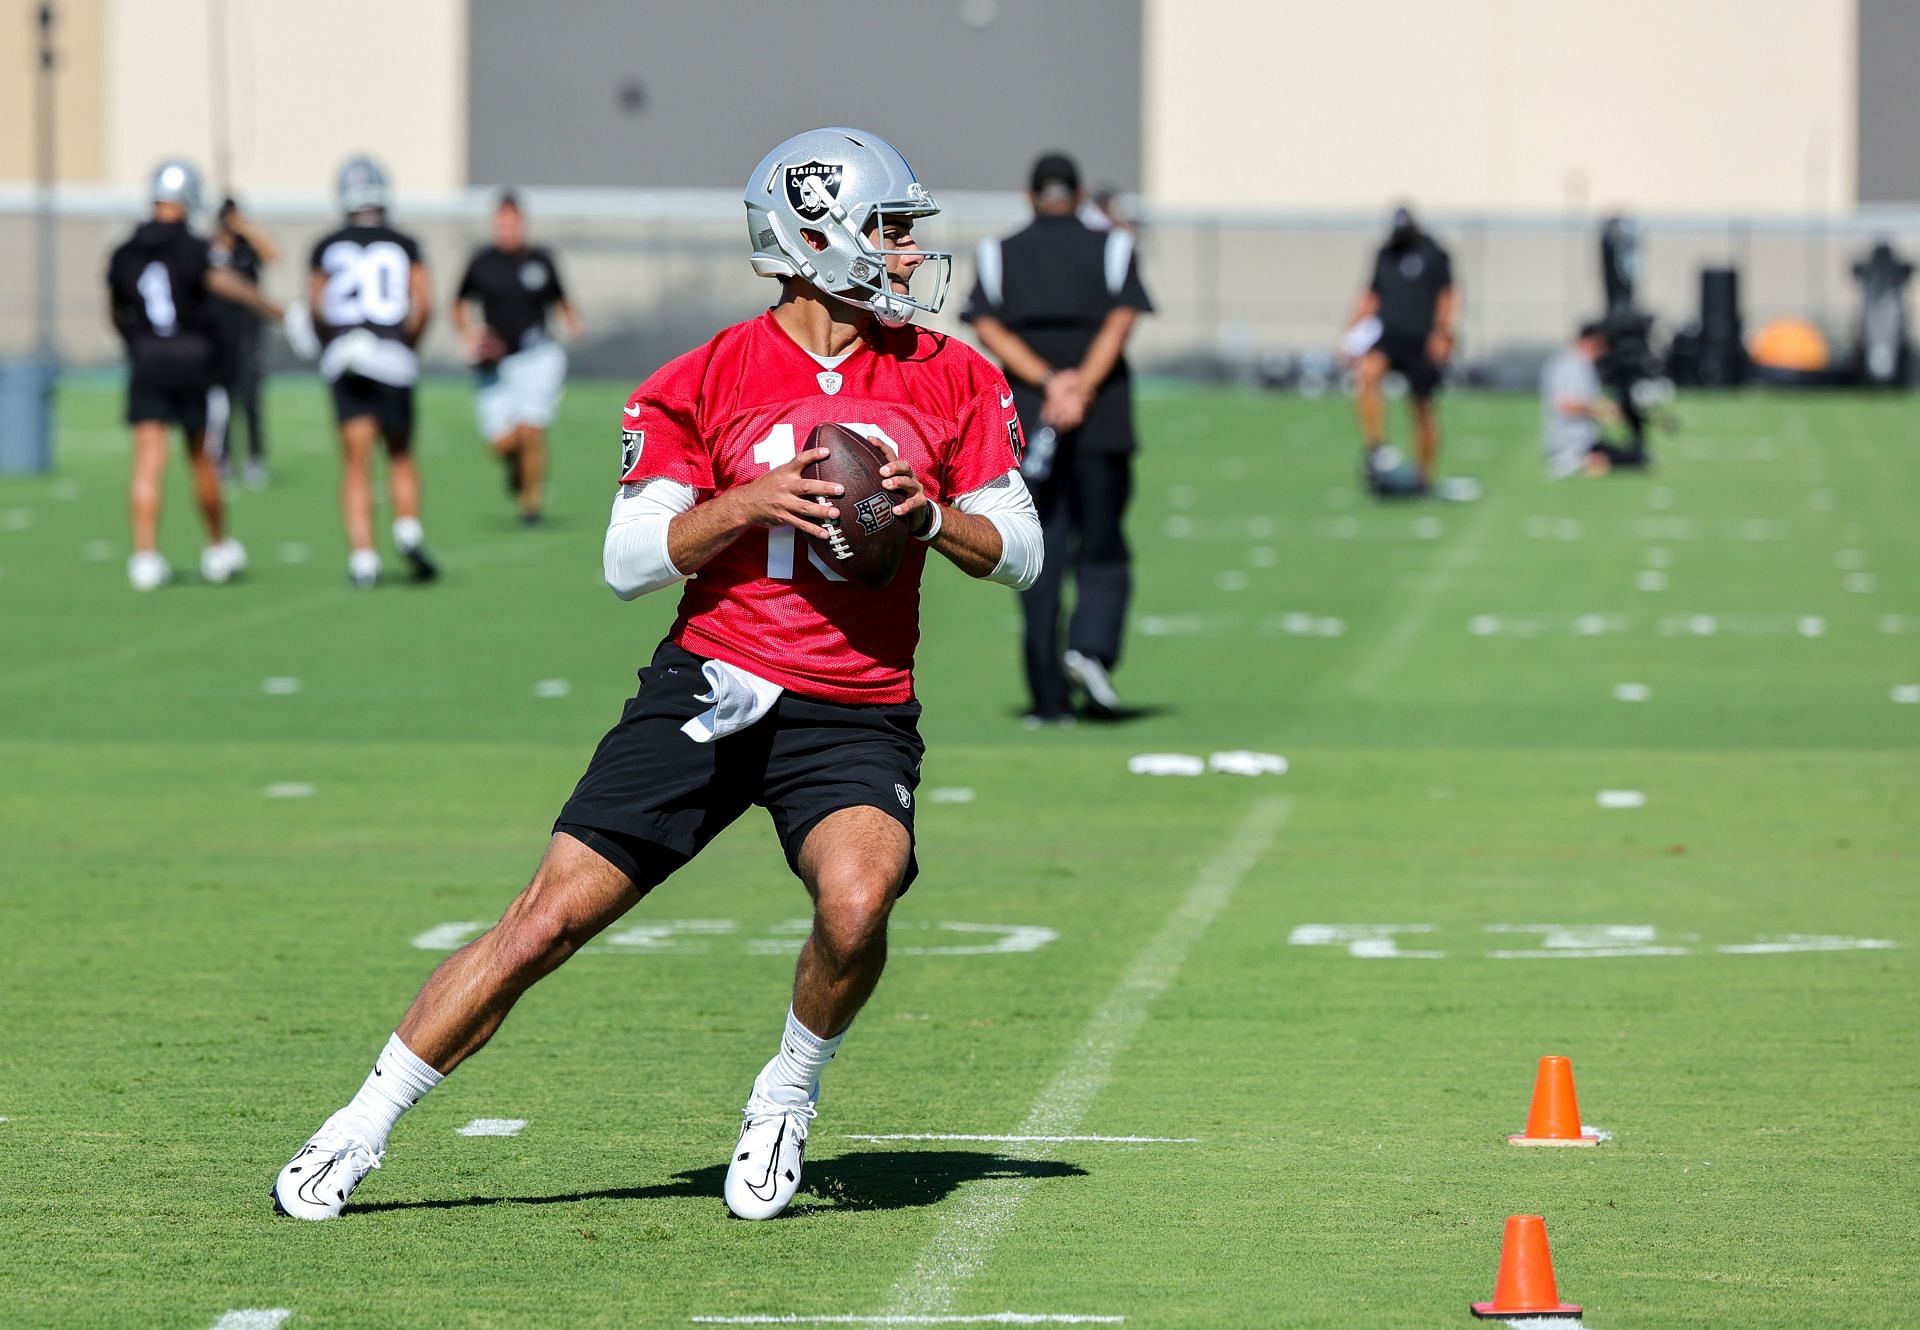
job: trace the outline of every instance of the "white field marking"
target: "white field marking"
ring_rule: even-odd
[[[300,782],[281,782],[268,785],[263,792],[265,797],[271,799],[293,799],[310,797],[316,793],[316,786],[310,783]]]
[[[14,508],[0,511],[0,530],[9,531],[24,531],[33,527],[35,520],[34,510],[28,508]]]
[[[1895,635],[1905,632],[1909,622],[1907,616],[1895,614],[1882,615],[1878,622],[1879,631],[1884,634]]]
[[[1344,946],[1350,956],[1363,959],[1445,959],[1445,952],[1430,950],[1401,951],[1396,940],[1398,935],[1431,933],[1435,926],[1428,924],[1406,925],[1382,924],[1307,924],[1294,927],[1289,934],[1289,944],[1300,946]]]
[[[544,679],[535,682],[533,686],[533,695],[538,698],[549,699],[568,697],[571,690],[569,681],[562,679]]]
[[[1245,591],[1250,584],[1249,574],[1240,570],[1224,570],[1217,575],[1216,584],[1222,590],[1232,592]]]
[[[298,694],[302,689],[301,679],[290,676],[274,676],[262,680],[262,693],[271,696],[282,696]]]
[[[1258,541],[1270,539],[1276,534],[1278,528],[1274,518],[1262,515],[1248,519],[1246,526],[1248,538]]]
[[[1183,514],[1173,514],[1167,518],[1164,527],[1165,534],[1172,539],[1185,539],[1192,536],[1194,529],[1194,522]]]
[[[991,936],[993,940],[983,945],[912,946],[889,946],[891,954],[902,956],[953,956],[1019,953],[1032,952],[1058,939],[1059,933],[1051,928],[1028,925],[1003,925],[956,922],[939,922],[930,926],[937,929],[966,934]]]
[[[1277,550],[1273,547],[1266,545],[1258,545],[1250,548],[1247,552],[1247,561],[1249,566],[1257,568],[1271,568],[1276,566],[1278,562]]]
[[[967,787],[941,787],[932,789],[928,793],[928,798],[935,803],[958,804],[971,803],[975,798],[975,790]]]
[[[482,932],[491,927],[494,921],[458,921],[438,924],[413,938],[410,945],[417,949],[433,951],[454,951],[470,942]]]
[[[1649,701],[1651,694],[1651,688],[1643,683],[1627,682],[1616,684],[1613,690],[1614,699],[1621,702],[1636,703]]]
[[[456,1129],[458,1134],[469,1137],[516,1137],[527,1124],[527,1120],[517,1119],[485,1118],[476,1118],[465,1125]]]
[[[1357,518],[1349,516],[1343,516],[1333,520],[1328,527],[1330,535],[1335,539],[1348,540],[1356,538],[1360,530],[1360,524]]]
[[[845,1139],[872,1142],[901,1141],[950,1142],[960,1141],[1006,1143],[1106,1143],[1129,1144],[1168,1143],[1198,1143],[1199,1138],[1177,1138],[1153,1136],[1076,1134],[1068,1135],[964,1134],[958,1133],[855,1134],[844,1134]]]
[[[1820,616],[1814,615],[1803,616],[1797,621],[1796,630],[1800,636],[1807,638],[1816,638],[1824,636],[1827,628],[1826,621]]]
[[[1416,639],[1424,631],[1442,593],[1452,588],[1460,575],[1475,559],[1498,505],[1482,504],[1465,529],[1435,560],[1432,570],[1419,587],[1406,614],[1398,621],[1389,637],[1350,678],[1349,692],[1368,696],[1400,667]]]
[[[1663,546],[1652,546],[1645,551],[1644,559],[1647,567],[1658,569],[1668,569],[1672,567],[1674,560],[1671,550]]]
[[[1644,807],[1647,801],[1644,792],[1634,790],[1602,789],[1596,796],[1598,805],[1602,808],[1611,809],[1634,809]]]
[[[1664,591],[1668,585],[1666,573],[1656,569],[1646,569],[1638,573],[1635,580],[1636,589],[1647,592],[1655,592]]]
[[[1897,704],[1920,704],[1920,684],[1904,684],[1894,686],[1890,691],[1891,701]]]
[[[275,1330],[292,1316],[291,1309],[235,1309],[225,1313],[212,1325],[212,1330]]]
[[[1205,760],[1196,755],[1171,753],[1149,753],[1132,756],[1128,761],[1128,771],[1132,774],[1159,776],[1197,777],[1205,773]]]
[[[1259,801],[1245,815],[1215,857],[1201,867],[1183,897],[1097,1009],[1055,1075],[1037,1095],[1015,1134],[1040,1136],[1073,1134],[1110,1081],[1116,1066],[1145,1025],[1152,1002],[1172,986],[1188,956],[1232,898],[1240,882],[1274,845],[1291,808],[1289,800],[1278,798]],[[1033,1185],[1033,1178],[1014,1177],[981,1180],[946,1208],[940,1225],[911,1270],[892,1287],[887,1314],[949,1314],[962,1287],[983,1267]],[[1008,1147],[1022,1156],[1046,1157],[1044,1143]]]
[[[1192,508],[1197,500],[1197,490],[1192,485],[1180,484],[1172,487],[1168,492],[1168,501],[1170,506],[1178,508]]]
[[[281,562],[292,564],[305,563],[311,559],[311,551],[308,545],[298,542],[287,542],[277,546],[276,555]]]
[[[1550,924],[1518,925],[1488,925],[1485,932],[1501,934],[1539,934],[1541,939],[1540,947],[1533,949],[1492,951],[1488,954],[1495,959],[1557,959],[1674,956],[1691,954],[1689,948],[1658,945],[1656,926],[1591,924],[1563,925]]]
[[[1412,524],[1412,533],[1416,539],[1427,540],[1437,539],[1444,535],[1444,524],[1437,516],[1423,515]]]
[[[1808,496],[1809,507],[1815,511],[1822,512],[1828,512],[1833,511],[1835,504],[1835,495],[1831,489],[1822,488],[1811,491]]]
[[[1865,551],[1855,548],[1844,548],[1837,552],[1835,558],[1835,567],[1842,571],[1856,571],[1865,567]]]
[[[1720,946],[1715,949],[1724,954],[1750,955],[1861,950],[1884,950],[1897,948],[1898,944],[1890,940],[1794,934],[1748,944]]]
[[[1469,621],[1468,629],[1471,634],[1477,636],[1492,636],[1498,634],[1501,628],[1501,621],[1496,615],[1476,615]]]
[[[1347,625],[1344,620],[1330,616],[1317,616],[1298,611],[1291,611],[1266,621],[1265,628],[1271,632],[1275,631],[1291,636],[1339,637],[1346,633]]]
[[[1846,575],[1842,581],[1843,589],[1849,593],[1862,594],[1872,594],[1877,588],[1877,579],[1874,574],[1866,572],[1854,572]]]
[[[1657,510],[1666,510],[1672,508],[1674,501],[1674,495],[1672,490],[1665,486],[1656,486],[1648,493],[1648,506]]]
[[[104,540],[89,541],[82,546],[81,553],[83,559],[90,562],[109,562],[115,557],[116,549],[114,543]]]
[[[1134,630],[1144,636],[1177,636],[1196,635],[1206,631],[1205,620],[1196,615],[1181,615],[1161,616],[1149,615],[1140,617],[1134,624]]]
[[[1208,760],[1209,769],[1217,773],[1250,776],[1285,774],[1289,768],[1288,760],[1281,755],[1247,750],[1231,750],[1211,753]]]
[[[1048,1313],[1027,1313],[1007,1311],[999,1313],[934,1315],[891,1314],[879,1315],[783,1315],[692,1316],[691,1322],[701,1324],[739,1325],[789,1325],[812,1324],[902,1326],[987,1324],[1008,1325],[1081,1324],[1122,1324],[1126,1318],[1119,1315]]]
[[[1712,636],[1718,631],[1718,623],[1715,616],[1701,614],[1692,616],[1688,621],[1688,629],[1693,635],[1703,637]]]
[[[708,919],[666,919],[658,920],[628,921],[618,929],[605,934],[581,950],[635,954],[659,954],[671,951],[704,953],[707,949],[706,939],[732,935],[738,930],[734,920]]]
[[[71,479],[62,479],[54,483],[51,490],[53,497],[61,501],[72,501],[78,499],[82,491],[79,485]]]
[[[1573,622],[1573,630],[1577,636],[1599,636],[1611,631],[1624,631],[1624,621],[1620,617],[1590,613],[1578,616]]]

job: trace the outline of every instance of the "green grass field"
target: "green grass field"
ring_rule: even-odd
[[[923,877],[897,914],[894,963],[829,1076],[800,1203],[777,1223],[729,1221],[718,1188],[748,1083],[778,1034],[803,898],[757,813],[524,1002],[493,1046],[412,1112],[340,1223],[275,1220],[266,1191],[281,1163],[354,1088],[438,954],[415,939],[494,918],[532,869],[553,816],[672,613],[667,597],[622,606],[598,581],[622,384],[575,383],[565,409],[551,525],[520,531],[455,382],[424,392],[427,529],[449,572],[433,589],[347,590],[324,396],[307,381],[273,387],[275,487],[232,504],[254,568],[240,585],[125,588],[124,435],[109,382],[65,391],[58,477],[0,485],[0,1325],[212,1327],[234,1309],[288,1309],[287,1328],[687,1325],[702,1317],[1107,1317],[1135,1326],[1458,1326],[1491,1290],[1504,1216],[1546,1215],[1562,1293],[1597,1327],[1913,1325],[1920,1250],[1919,706],[1920,572],[1915,408],[1906,400],[1741,396],[1693,399],[1655,477],[1552,485],[1539,476],[1531,400],[1463,395],[1446,402],[1451,468],[1486,480],[1482,504],[1378,509],[1359,500],[1345,403],[1229,393],[1147,393],[1137,509],[1137,632],[1119,678],[1140,719],[1042,734],[1021,730],[1013,595],[930,569],[920,675],[929,747],[919,820]],[[1615,1135],[1597,1150],[1515,1151],[1538,1055],[1573,1057],[1586,1119]],[[1129,775],[1132,754],[1283,753],[1287,775]],[[162,547],[190,570],[199,536],[176,468]],[[1151,1143],[864,1140],[895,1134],[1166,1136]],[[514,1137],[460,1135],[480,1118],[525,1120]],[[1601,790],[1641,792],[1643,808],[1602,808]]]

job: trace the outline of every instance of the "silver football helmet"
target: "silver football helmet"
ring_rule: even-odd
[[[341,212],[350,214],[358,211],[387,208],[389,188],[386,174],[379,164],[368,156],[360,155],[349,159],[340,169],[336,185],[336,195]]]
[[[804,279],[826,294],[873,313],[885,327],[901,327],[919,311],[934,313],[942,307],[951,283],[952,253],[922,249],[888,250],[883,230],[887,221],[931,217],[940,209],[900,152],[879,136],[857,129],[834,127],[808,131],[784,141],[764,158],[748,181],[745,198],[754,273],[766,277]],[[935,271],[935,288],[927,300],[893,288],[887,273],[889,253],[913,253]],[[801,235],[806,230],[825,238],[825,247],[817,249]]]
[[[196,168],[184,158],[169,158],[158,165],[151,178],[149,196],[151,203],[177,203],[191,216],[199,211],[202,194],[201,178]]]

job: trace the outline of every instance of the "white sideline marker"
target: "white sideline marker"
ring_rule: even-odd
[[[458,1134],[469,1137],[516,1137],[528,1123],[526,1119],[476,1118],[465,1125],[456,1129]]]
[[[1899,704],[1920,704],[1920,684],[1902,684],[1892,688],[1890,694],[1892,702]]]
[[[281,562],[295,564],[307,562],[311,557],[311,550],[305,543],[289,542],[280,545],[275,553]]]
[[[271,696],[284,696],[297,694],[302,691],[302,682],[297,677],[285,676],[277,676],[264,679],[262,683],[262,693]]]
[[[999,1313],[931,1315],[899,1314],[871,1315],[794,1315],[693,1316],[689,1319],[696,1324],[741,1325],[797,1325],[806,1324],[906,1326],[990,1324],[1007,1325],[1080,1324],[1122,1324],[1126,1318],[1119,1315],[1062,1314],[1058,1313],[1026,1313],[1007,1311]]]
[[[1598,792],[1597,803],[1601,808],[1612,809],[1637,809],[1645,806],[1647,799],[1644,792],[1633,790],[1620,790],[1606,789]]]
[[[1636,703],[1649,701],[1651,694],[1650,686],[1644,683],[1626,682],[1616,684],[1613,690],[1614,699],[1621,702]]]
[[[90,562],[106,562],[113,559],[116,552],[115,547],[110,541],[96,540],[85,543],[81,549],[82,558]]]
[[[1127,1144],[1169,1143],[1198,1143],[1199,1138],[1179,1138],[1126,1135],[1045,1135],[926,1133],[904,1133],[900,1134],[846,1134],[845,1139],[872,1142],[906,1141],[1018,1143],[1104,1143]]]
[[[546,699],[562,698],[568,696],[571,690],[569,681],[562,679],[547,679],[536,681],[533,686],[534,697]]]
[[[928,798],[934,803],[963,804],[972,802],[975,798],[975,790],[967,787],[943,787],[930,790]]]
[[[1823,617],[1814,615],[1800,617],[1797,623],[1796,630],[1800,636],[1807,638],[1817,638],[1825,635],[1826,629],[1826,622]]]
[[[292,1316],[291,1309],[234,1309],[223,1314],[213,1325],[211,1330],[275,1330]]]
[[[1055,1074],[1036,1097],[1018,1131],[1024,1135],[1071,1134],[1109,1084],[1116,1064],[1145,1026],[1153,1000],[1172,986],[1189,954],[1226,907],[1243,878],[1271,848],[1283,828],[1292,803],[1276,797],[1253,804],[1214,857],[1201,867],[1179,902],[1094,1013]],[[988,1179],[967,1190],[957,1204],[948,1207],[937,1230],[913,1266],[890,1290],[887,1315],[947,1315],[965,1284],[984,1266],[1035,1182],[1030,1177]],[[1037,1143],[1017,1153],[1046,1158],[1045,1146]]]
[[[291,799],[311,797],[316,791],[316,786],[310,783],[294,782],[282,782],[268,785],[263,792],[265,797],[271,799]]]
[[[1639,590],[1647,592],[1656,592],[1665,590],[1667,586],[1667,578],[1665,573],[1656,569],[1647,569],[1641,571],[1636,577],[1636,585]]]

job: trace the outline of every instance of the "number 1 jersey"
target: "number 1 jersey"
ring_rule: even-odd
[[[826,366],[791,339],[768,311],[667,364],[632,394],[623,411],[622,485],[662,478],[688,485],[702,502],[793,460],[817,424],[842,423],[911,463],[929,498],[944,503],[1004,481],[1024,446],[1010,391],[1001,372],[957,339],[915,327],[879,331],[838,362]],[[914,540],[889,586],[874,588],[843,580],[792,527],[743,533],[687,582],[670,638],[696,654],[728,662],[805,696],[850,703],[899,703],[913,697],[912,666],[918,635],[919,589],[928,547]]]

